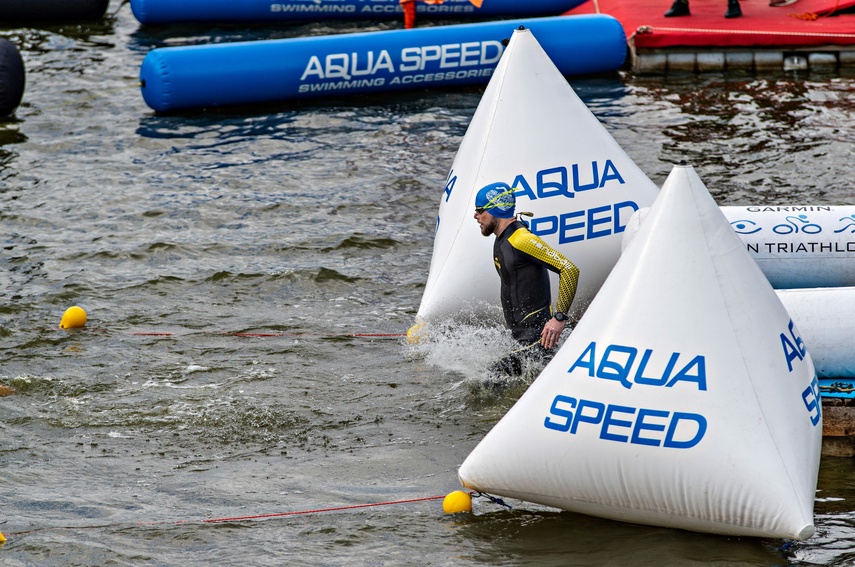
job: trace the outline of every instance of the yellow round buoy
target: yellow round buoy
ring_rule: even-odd
[[[418,322],[409,329],[406,334],[406,337],[409,344],[417,344],[427,337],[427,334],[425,330],[425,322],[419,318]]]
[[[460,490],[449,493],[443,500],[443,509],[446,514],[453,514],[461,512],[471,512],[472,508],[472,504],[470,494]]]
[[[86,312],[80,306],[72,306],[66,310],[59,325],[61,329],[81,328],[85,325],[87,318]]]
[[[2,545],[6,540],[2,533],[0,533],[0,545]]]

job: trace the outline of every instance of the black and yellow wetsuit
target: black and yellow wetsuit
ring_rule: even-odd
[[[540,238],[530,232],[522,222],[514,221],[496,239],[494,245],[494,262],[501,280],[501,300],[505,318],[516,340],[526,345],[537,342],[540,338],[543,327],[552,316],[550,287],[548,270],[559,274],[559,288],[556,310],[567,313],[575,295],[580,271],[571,261],[548,245]]]

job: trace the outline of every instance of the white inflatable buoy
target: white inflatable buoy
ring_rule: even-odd
[[[720,209],[745,244],[746,249],[775,289],[855,286],[855,206],[805,205],[801,206],[725,206]],[[644,221],[648,209],[642,208],[632,216],[622,237],[622,249],[629,244]]]
[[[488,85],[459,148],[440,198],[438,218],[430,271],[418,313],[419,319],[429,322],[484,305],[498,306],[500,282],[492,262],[493,238],[483,237],[473,217],[475,194],[487,184],[502,183],[515,188],[516,210],[532,212],[531,230],[571,260],[580,269],[580,279],[572,309],[578,315],[594,297],[619,256],[622,233],[633,212],[652,203],[658,191],[579,98],[529,30],[515,31]],[[553,297],[557,297],[557,277],[552,275]]]
[[[801,332],[802,337],[812,357],[819,378],[855,378],[855,311],[855,287],[831,287],[823,288],[776,290],[779,297]]]
[[[797,327],[691,166],[675,166],[642,226],[569,338],[529,389],[469,455],[457,473],[467,488],[616,520],[726,535],[806,539],[814,533],[813,509],[820,455],[822,426],[820,394],[812,361]]]

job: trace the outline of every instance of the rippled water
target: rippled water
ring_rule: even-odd
[[[14,118],[0,122],[0,220],[4,229],[0,273],[0,382],[17,393],[0,398],[0,529],[10,540],[0,551],[2,565],[413,564],[462,565],[848,565],[855,562],[855,491],[852,459],[824,458],[820,473],[815,537],[805,543],[729,538],[615,523],[518,503],[509,511],[479,498],[474,516],[445,516],[436,498],[458,488],[456,468],[526,386],[522,382],[499,395],[484,387],[483,365],[503,349],[507,337],[496,322],[452,328],[430,345],[410,347],[398,336],[412,324],[427,275],[439,192],[482,90],[402,93],[391,96],[173,116],[153,115],[135,87],[140,63],[149,48],[161,45],[350,31],[348,23],[259,29],[139,28],[126,5],[114,1],[103,24],[0,29],[0,34],[20,46],[29,75],[25,100]],[[585,101],[650,178],[660,185],[675,161],[692,162],[720,204],[855,204],[855,76],[777,74],[640,77],[624,74],[570,81]],[[90,317],[85,329],[67,332],[56,329],[64,309],[77,303]],[[219,523],[202,520],[354,507],[349,509]]]

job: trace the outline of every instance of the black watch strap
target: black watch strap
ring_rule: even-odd
[[[565,321],[567,318],[566,314],[562,312],[558,311],[556,311],[553,315],[554,318],[559,321]]]

